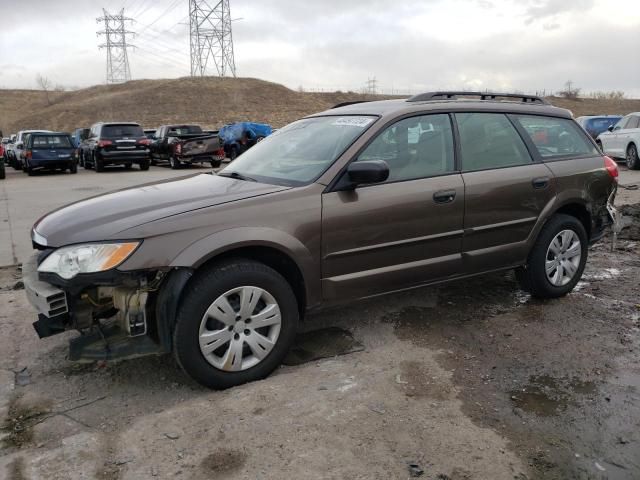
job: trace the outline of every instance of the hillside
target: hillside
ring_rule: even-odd
[[[339,102],[368,99],[365,95],[352,93],[307,93],[293,91],[281,85],[256,79],[242,78],[236,79],[211,77],[201,78],[186,78],[166,80],[138,80],[118,85],[101,85],[70,92],[51,92],[49,106],[44,92],[31,90],[0,90],[0,127],[6,135],[21,129],[38,128],[67,131],[99,121],[123,120],[140,122],[144,127],[155,127],[161,124],[177,122],[194,122],[209,128],[217,128],[226,123],[242,120],[266,122],[278,127],[311,113],[323,110]],[[551,103],[570,109],[576,116],[597,113],[627,113],[640,110],[640,100],[620,100],[616,101],[583,99],[575,101],[551,97]]]

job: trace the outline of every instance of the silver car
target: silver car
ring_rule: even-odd
[[[638,149],[640,145],[640,112],[636,112],[628,114],[624,117],[614,126],[609,128],[609,130],[600,134],[597,139],[597,143],[605,154],[616,159],[622,159],[626,160],[626,164],[629,169],[640,169],[640,161],[638,157]]]

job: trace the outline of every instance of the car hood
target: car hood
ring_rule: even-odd
[[[41,218],[34,226],[34,241],[44,246],[55,247],[76,243],[120,239],[119,233],[131,228],[150,222],[182,213],[272,193],[291,188],[239,180],[207,174],[201,174],[193,176],[159,182],[146,184],[101,195],[77,202],[54,211]]]

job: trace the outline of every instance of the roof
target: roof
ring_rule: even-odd
[[[406,99],[398,99],[356,103],[336,108],[317,113],[311,116],[361,115],[394,116],[428,111],[441,112],[481,111],[556,116],[557,117],[572,118],[571,111],[547,104],[535,103],[528,103],[513,101],[500,101],[471,99],[467,100],[455,99],[416,101],[410,102]]]

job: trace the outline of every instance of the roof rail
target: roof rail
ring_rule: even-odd
[[[359,101],[351,101],[339,103],[330,108],[333,109],[334,109],[351,105],[357,104],[371,102],[368,100],[363,100]]]
[[[528,95],[508,93],[484,92],[460,91],[437,91],[418,94],[409,98],[407,102],[437,101],[440,100],[456,100],[460,97],[478,97],[482,101],[498,101],[498,99],[508,99],[512,101],[519,101],[523,103],[540,104],[548,105],[549,103],[542,97],[534,95]]]

